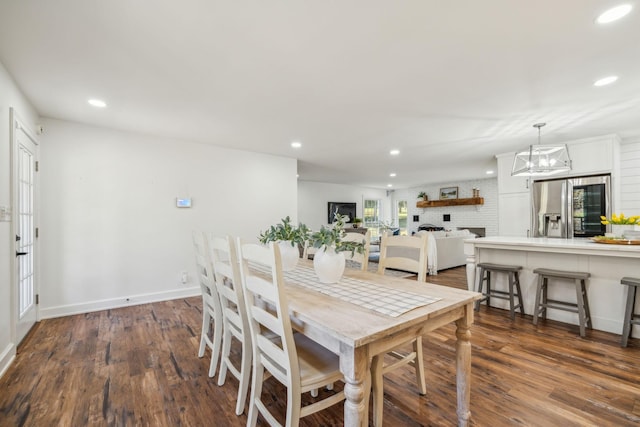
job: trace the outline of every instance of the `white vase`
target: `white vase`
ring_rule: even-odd
[[[334,283],[338,282],[344,273],[345,265],[345,257],[343,252],[335,253],[335,248],[333,246],[327,249],[322,248],[315,253],[313,261],[315,273],[321,283]]]
[[[611,224],[611,228],[612,234],[616,237],[620,237],[620,238],[624,237],[625,232],[634,230],[635,226],[632,224]]]
[[[290,241],[279,241],[278,244],[280,251],[282,263],[282,271],[291,271],[295,269],[297,265],[299,257],[299,250],[297,245],[292,246]]]

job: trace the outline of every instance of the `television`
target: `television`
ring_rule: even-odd
[[[348,220],[345,222],[352,222],[356,215],[356,203],[340,202],[328,202],[328,224],[332,224],[334,221],[334,216],[337,211],[340,215],[344,215],[348,216]]]

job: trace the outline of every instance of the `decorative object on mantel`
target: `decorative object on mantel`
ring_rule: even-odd
[[[546,145],[541,145],[541,129],[547,123],[537,123],[532,126],[538,129],[538,145],[530,145],[526,148],[515,153],[511,176],[527,176],[532,177],[547,176],[562,172],[566,172],[571,170],[571,162],[566,144]]]
[[[609,220],[604,216],[600,217],[602,224],[607,225],[611,225],[611,236],[607,236],[610,237],[623,238],[627,232],[632,232],[635,228],[636,225],[640,225],[640,216],[634,216],[626,217],[622,212],[619,216],[614,213]],[[631,234],[636,234],[634,233],[628,233]]]
[[[315,272],[318,278],[321,283],[334,283],[338,282],[344,273],[345,265],[345,257],[343,252],[346,251],[364,253],[364,238],[362,243],[350,241],[341,241],[344,234],[344,227],[346,216],[341,215],[336,211],[334,215],[335,221],[332,228],[327,228],[322,225],[320,230],[311,234],[310,242],[314,247],[319,249],[314,255],[313,263]]]
[[[440,200],[444,200],[457,199],[458,197],[458,187],[447,187],[445,188],[441,188],[439,192],[439,198]]]
[[[301,223],[296,227],[291,225],[289,215],[286,218],[282,219],[280,224],[273,225],[267,230],[260,233],[259,239],[261,243],[265,244],[269,242],[277,242],[279,246],[281,254],[283,271],[291,271],[296,268],[299,257],[299,252],[298,245],[304,245],[309,238],[310,231],[306,225]]]
[[[418,194],[418,196],[416,197],[424,199],[422,200],[424,201],[428,201],[428,196],[426,192],[422,191]]]
[[[438,200],[424,201],[418,201],[415,206],[419,208],[438,207],[453,206],[476,205],[484,205],[484,198],[480,197],[476,198],[467,198]]]
[[[480,194],[480,190],[477,188],[473,188],[472,191],[473,196],[471,197],[476,198],[480,197],[479,194]]]

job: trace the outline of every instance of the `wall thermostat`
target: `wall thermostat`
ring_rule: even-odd
[[[176,198],[176,206],[179,208],[190,208],[192,205],[192,199],[190,198]]]

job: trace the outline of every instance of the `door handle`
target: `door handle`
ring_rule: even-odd
[[[16,257],[19,256],[23,256],[28,254],[28,252],[16,252]]]

